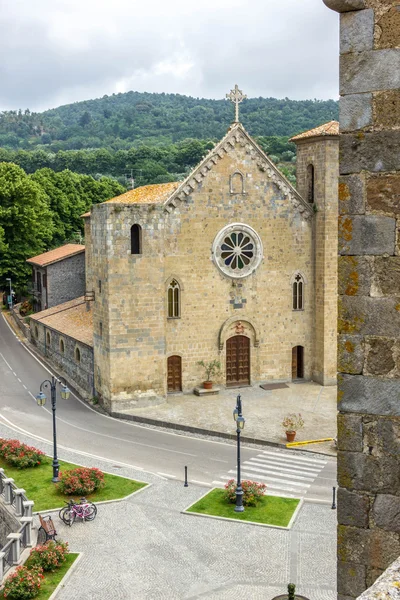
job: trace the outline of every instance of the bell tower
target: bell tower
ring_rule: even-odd
[[[337,334],[337,258],[338,182],[339,122],[332,121],[290,139],[297,145],[297,190],[304,199],[313,206],[315,212],[313,238],[313,268],[315,292],[314,297],[314,346],[313,379],[323,385],[335,385],[337,368],[336,344]]]

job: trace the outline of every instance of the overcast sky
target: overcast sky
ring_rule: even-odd
[[[130,90],[175,93],[210,98],[223,98],[236,82],[249,97],[288,97],[292,99],[338,98],[338,15],[327,8],[321,0],[6,0],[0,0],[0,110],[26,108],[41,110],[72,102]]]

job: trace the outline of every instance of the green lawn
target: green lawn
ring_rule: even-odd
[[[79,555],[76,553],[69,553],[66,558],[66,560],[61,567],[54,572],[44,572],[44,578],[41,583],[39,594],[35,598],[35,600],[48,600],[55,589],[62,579],[66,574]],[[0,599],[3,599],[5,597],[1,591],[0,595]],[[29,566],[29,560],[25,562],[25,566]]]
[[[52,473],[51,458],[45,457],[43,463],[39,466],[26,469],[17,469],[7,464],[4,460],[0,458],[0,467],[3,467],[8,477],[14,478],[16,486],[25,489],[28,499],[35,501],[34,511],[43,511],[63,506],[68,497],[59,492],[57,485],[52,482]],[[105,487],[87,496],[87,499],[95,502],[107,500],[112,500],[124,497],[146,486],[146,483],[120,477],[115,475],[105,474]],[[60,471],[76,468],[77,465],[60,461]],[[78,495],[75,495],[75,499],[79,500]]]
[[[194,512],[245,521],[252,521],[265,524],[282,526],[287,527],[293,514],[297,507],[300,501],[299,499],[284,498],[275,496],[263,496],[256,507],[246,507],[243,513],[235,513],[233,504],[228,503],[224,497],[224,490],[220,489],[214,489],[196,503],[189,508],[187,512]]]

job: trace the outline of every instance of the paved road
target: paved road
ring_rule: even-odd
[[[226,480],[234,476],[236,457],[235,446],[230,443],[221,442],[181,435],[124,422],[99,414],[72,394],[68,401],[57,400],[57,426],[59,450],[72,448],[81,453],[100,458],[114,464],[127,465],[173,479],[183,479],[184,465],[188,465],[189,481],[203,485],[223,485]],[[0,320],[0,422],[12,430],[9,435],[28,434],[42,440],[51,441],[52,434],[51,411],[48,406],[41,408],[37,406],[34,396],[38,393],[40,383],[50,375],[46,367],[38,361],[20,341],[2,316]],[[250,447],[243,447],[242,456],[244,477],[266,482],[271,493],[283,493],[329,501],[336,476],[336,459],[313,454],[270,448],[261,450]]]

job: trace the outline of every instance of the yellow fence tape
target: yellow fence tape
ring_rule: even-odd
[[[324,438],[322,439],[314,440],[295,442],[288,443],[287,442],[286,447],[298,446],[301,445],[305,445],[309,444],[326,442],[335,440],[333,439],[335,438]]]

